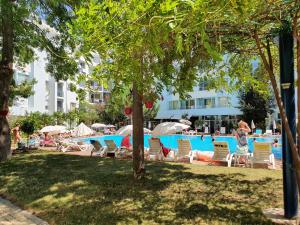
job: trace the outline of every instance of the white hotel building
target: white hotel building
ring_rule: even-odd
[[[38,59],[29,65],[23,70],[16,69],[14,76],[17,85],[26,80],[30,80],[35,79],[37,82],[33,87],[34,94],[27,99],[19,97],[15,98],[13,105],[10,110],[11,115],[25,115],[26,113],[35,112],[47,113],[51,114],[54,112],[67,112],[77,107],[79,103],[78,102],[76,94],[69,90],[69,81],[56,81],[46,70],[46,54],[43,52],[37,52]]]
[[[239,104],[237,96],[232,94],[229,94],[225,92],[217,92],[213,90],[207,90],[205,83],[203,81],[199,86],[195,86],[193,92],[187,93],[192,97],[184,100],[180,99],[178,94],[174,95],[170,92],[166,91],[165,90],[163,94],[164,100],[160,102],[160,107],[156,119],[165,120],[176,120],[180,119],[184,116],[193,122],[199,119],[212,131],[213,131],[222,125],[222,121],[226,121],[235,124],[238,118],[242,113],[238,108]]]
[[[79,107],[79,101],[75,92],[70,91],[70,85],[71,81],[56,81],[46,70],[46,65],[47,61],[45,52],[37,52],[38,59],[21,70],[22,69],[15,68],[14,78],[17,85],[26,80],[30,80],[34,79],[38,82],[33,87],[34,95],[30,96],[28,99],[20,97],[16,97],[10,110],[10,114],[16,116],[24,115],[31,112],[38,112],[52,114],[55,112],[68,112]],[[92,86],[92,90],[87,96],[87,101],[91,103],[105,103],[110,94],[108,90],[93,82]],[[87,74],[91,72],[91,67],[87,65],[82,61],[79,64],[80,73],[84,73]],[[97,63],[97,58],[95,58],[93,63]],[[79,85],[79,87],[84,88],[84,86]]]

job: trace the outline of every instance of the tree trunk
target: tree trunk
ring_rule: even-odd
[[[296,56],[297,60],[297,139],[298,153],[299,155],[300,141],[300,41],[298,36],[297,38],[297,52]]]
[[[257,33],[255,33],[254,37],[258,48],[259,54],[261,57],[264,65],[268,73],[272,86],[277,104],[279,109],[283,127],[285,129],[290,147],[291,147],[294,167],[295,168],[299,193],[300,191],[300,158],[298,154],[296,143],[293,137],[291,130],[289,126],[288,121],[286,114],[281,98],[274,73],[273,71],[272,62],[272,58],[270,54],[270,49],[267,49],[269,57],[269,63],[262,49],[261,45],[260,40]]]
[[[7,119],[7,115],[9,108],[9,103],[10,85],[13,75],[13,21],[12,23],[13,13],[12,9],[13,7],[13,0],[1,0],[1,19],[2,25],[1,29],[2,35],[2,44],[3,42],[2,51],[2,55],[0,63],[0,161],[3,161],[7,159],[11,156],[11,147],[10,130],[9,125]]]
[[[134,178],[137,179],[141,179],[143,178],[145,174],[144,157],[144,141],[143,120],[143,109],[142,96],[139,92],[137,88],[135,81],[133,84],[133,168]]]

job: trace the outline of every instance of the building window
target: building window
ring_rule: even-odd
[[[207,98],[203,100],[205,101],[204,102],[205,108],[211,108],[215,107],[215,98]]]
[[[221,107],[229,107],[230,105],[230,97],[219,97],[218,100],[218,106]]]
[[[58,83],[57,86],[57,96],[60,97],[64,97],[63,87],[63,83]]]
[[[185,100],[180,100],[180,109],[187,109],[187,104]]]
[[[188,109],[195,109],[195,100],[194,99],[190,99],[189,101],[188,99]]]
[[[179,109],[179,101],[177,100],[173,100],[175,101],[169,101],[169,110],[175,110]]]
[[[199,91],[203,91],[207,90],[207,82],[206,81],[202,81],[199,85]]]
[[[198,98],[196,99],[197,107],[198,108],[204,108],[204,99],[202,98]]]
[[[59,101],[61,100],[57,101],[57,112],[63,112],[64,111],[63,108],[63,101]]]
[[[211,108],[215,107],[215,98],[197,98],[196,102],[197,104],[197,108]]]

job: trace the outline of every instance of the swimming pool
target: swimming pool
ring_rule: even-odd
[[[167,136],[159,136],[160,139],[164,146],[175,150],[175,152],[178,148],[177,139],[186,139],[190,140],[191,144],[192,150],[205,151],[213,151],[213,145],[211,136],[204,136],[204,138],[202,141],[200,136],[180,135],[171,135]],[[119,145],[120,147],[123,136],[115,135],[109,135],[105,136],[91,137],[79,139],[87,143],[90,143],[90,140],[98,140],[101,144],[105,146],[104,140],[114,140],[118,147]],[[216,136],[215,139],[217,141],[222,141],[227,142],[231,153],[235,152],[237,144],[236,138],[232,136]],[[272,150],[276,158],[280,159],[282,158],[281,139],[282,138],[278,138],[279,147],[272,147]],[[256,137],[256,142],[268,142],[273,143],[274,139],[273,137]],[[145,141],[144,145],[147,149],[149,146],[148,138],[151,138],[151,135],[144,135],[144,139]],[[250,152],[254,151],[253,150],[253,139],[251,136],[248,141]],[[132,138],[131,141],[132,143]]]

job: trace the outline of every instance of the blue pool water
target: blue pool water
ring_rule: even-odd
[[[200,136],[180,135],[172,135],[168,136],[158,136],[165,147],[177,150],[178,148],[177,139],[186,139],[190,140],[192,149],[200,151],[213,151],[213,145],[212,141],[211,136],[204,136],[204,138],[202,141]],[[104,147],[105,145],[104,140],[114,140],[118,147],[119,145],[120,147],[123,136],[115,135],[106,135],[108,136],[103,136],[83,138],[81,140],[88,143],[92,140],[98,140]],[[220,136],[215,138],[216,141],[222,141],[227,142],[231,153],[235,152],[237,144],[236,138],[232,136]],[[281,159],[282,157],[281,142],[281,138],[278,138],[280,146],[278,147],[272,147],[273,152],[276,158]],[[256,142],[268,142],[273,143],[274,139],[273,137],[256,137]],[[144,135],[144,139],[145,141],[144,145],[147,149],[149,146],[148,138],[151,138],[151,135]],[[249,137],[248,141],[250,152],[254,151],[253,150],[253,138]]]

